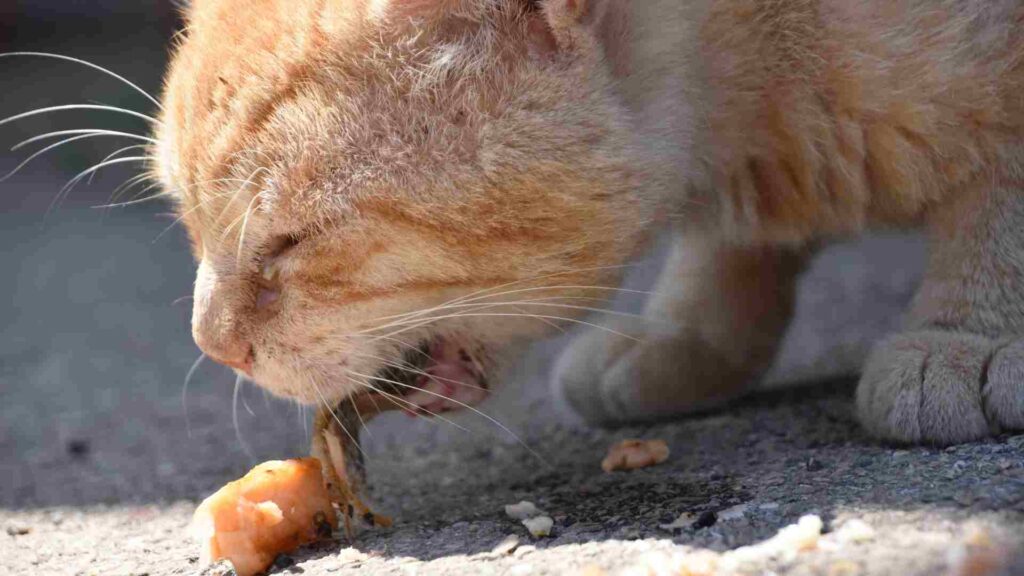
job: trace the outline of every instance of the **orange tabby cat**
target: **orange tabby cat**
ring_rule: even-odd
[[[769,365],[791,312],[795,275],[817,241],[881,226],[927,226],[932,237],[931,265],[902,332],[879,343],[865,366],[857,404],[864,424],[880,437],[911,442],[957,442],[1024,425],[1024,206],[1024,1],[1012,0],[194,0],[167,82],[159,144],[160,177],[175,193],[199,261],[193,324],[196,341],[209,356],[234,367],[277,394],[309,402],[331,402],[376,388],[415,411],[436,412],[479,401],[502,351],[600,305],[625,263],[661,223],[677,228],[675,248],[651,301],[646,325],[592,331],[570,347],[555,372],[564,394],[589,421],[608,424],[686,413],[737,395]]]

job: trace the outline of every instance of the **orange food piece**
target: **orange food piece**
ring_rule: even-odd
[[[601,467],[606,472],[611,472],[617,470],[628,470],[653,466],[663,462],[669,457],[669,448],[663,440],[639,440],[631,439],[621,441],[610,448],[607,455],[602,462]]]
[[[239,480],[231,482],[201,503],[194,515],[191,528],[193,535],[201,542],[201,561],[204,565],[223,559],[230,560],[239,576],[251,576],[265,571],[279,554],[288,552],[327,536],[337,527],[337,518],[323,480],[321,462],[315,458],[269,461],[257,466]]]

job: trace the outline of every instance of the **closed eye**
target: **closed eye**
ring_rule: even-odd
[[[280,277],[281,267],[287,256],[300,242],[299,236],[285,235],[276,238],[268,244],[261,262],[259,276],[256,281],[259,288],[256,307],[261,308],[278,301],[282,287]]]

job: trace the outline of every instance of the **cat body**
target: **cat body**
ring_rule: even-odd
[[[324,0],[197,0],[188,10],[189,25],[169,75],[159,147],[161,177],[176,194],[200,261],[193,332],[203,350],[275,392],[309,402],[330,401],[374,387],[388,369],[423,371],[412,386],[459,398],[459,391],[429,376],[479,388],[507,348],[579,317],[608,295],[626,263],[663,224],[674,228],[675,244],[642,321],[602,326],[575,341],[560,361],[554,376],[569,403],[594,424],[613,424],[682,414],[720,403],[744,391],[769,366],[791,313],[795,279],[816,244],[878,226],[926,226],[932,239],[929,271],[908,315],[906,331],[880,342],[868,360],[858,392],[858,410],[868,430],[891,440],[947,443],[1024,427],[1024,195],[1020,192],[1024,154],[1024,1],[656,0]],[[410,349],[432,359],[416,365]]]

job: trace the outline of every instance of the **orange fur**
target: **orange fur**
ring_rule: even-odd
[[[769,362],[788,318],[800,256],[790,250],[880,225],[948,227],[949,206],[966,201],[965,213],[987,195],[963,196],[973,189],[1018,188],[1024,167],[1024,5],[1016,0],[540,0],[198,0],[188,11],[188,28],[168,76],[159,150],[161,178],[175,193],[200,261],[194,320],[196,339],[209,355],[237,367],[274,392],[307,401],[336,400],[359,389],[350,373],[372,374],[407,347],[441,333],[490,351],[546,332],[558,317],[573,321],[618,279],[617,267],[635,253],[658,223],[673,221],[685,229],[648,312],[658,320],[677,323],[673,335],[653,337],[637,348],[588,340],[565,365],[602,384],[620,409],[635,395],[664,413],[684,412],[703,397],[721,399],[741,389]],[[940,317],[957,316],[967,330],[979,305],[965,290],[950,290],[958,301],[915,305]],[[1005,258],[979,272],[983,285],[1017,265],[1018,252],[1002,253],[997,242],[984,245]],[[960,265],[975,274],[959,252],[932,267],[938,276]],[[893,405],[881,403],[865,421],[892,420]],[[973,233],[1000,212],[995,209],[970,224]],[[1007,297],[994,308],[1020,308],[1018,298]],[[476,295],[491,307],[467,307],[463,305]],[[759,317],[746,325],[740,309]],[[601,396],[583,388],[584,402]]]

